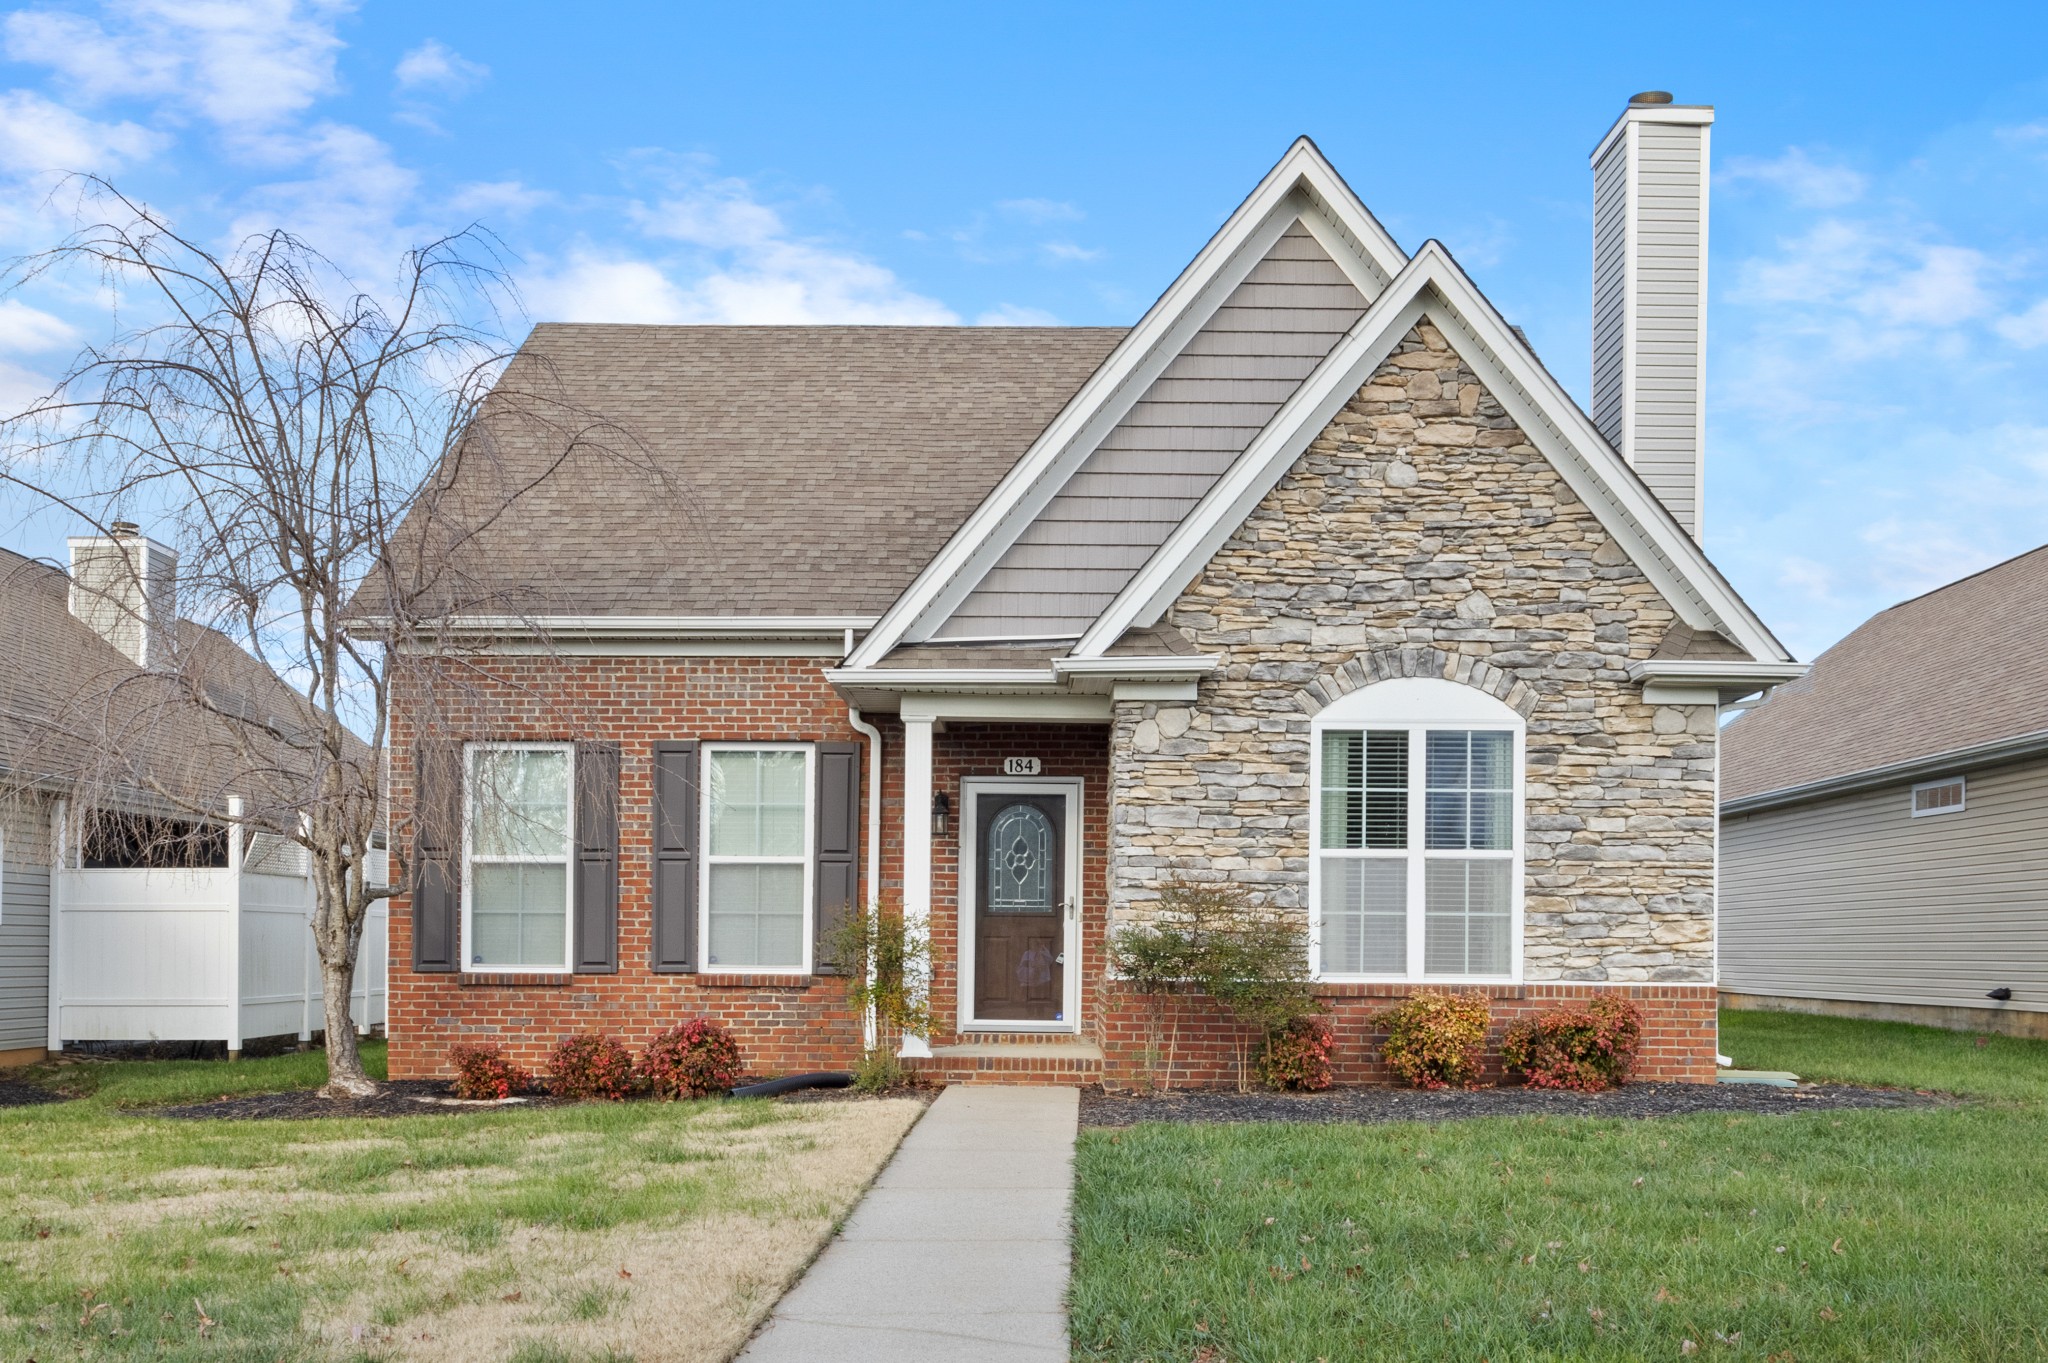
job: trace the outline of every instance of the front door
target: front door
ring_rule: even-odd
[[[1063,793],[976,793],[974,1018],[979,1021],[1063,1023],[1066,925],[1069,890],[1067,883],[1067,795]]]

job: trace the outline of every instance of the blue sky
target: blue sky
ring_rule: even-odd
[[[278,0],[133,0],[107,5],[32,5],[0,12],[0,251],[46,246],[63,226],[43,205],[51,169],[100,170],[210,241],[278,222],[301,230],[368,281],[386,276],[403,245],[481,219],[509,243],[530,313],[539,320],[1129,323],[1137,317],[1297,133],[1311,134],[1406,248],[1441,237],[1582,400],[1588,355],[1590,149],[1632,91],[1658,87],[1715,106],[1707,542],[1712,555],[1801,656],[1810,657],[1874,610],[2048,540],[2048,62],[2042,6],[1599,5],[1563,20],[1526,5],[1405,11],[1379,6],[1062,5],[296,4]],[[90,295],[53,286],[0,301],[0,404],[12,408],[108,322]],[[52,552],[65,529],[0,503],[0,538],[30,552]]]

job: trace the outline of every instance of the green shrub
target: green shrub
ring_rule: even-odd
[[[503,1099],[531,1087],[534,1076],[504,1058],[500,1047],[459,1044],[451,1048],[450,1057],[457,1073],[452,1087],[455,1097],[472,1101]]]
[[[1509,1025],[1502,1046],[1504,1067],[1533,1087],[1598,1092],[1626,1083],[1640,1048],[1643,1016],[1637,1005],[1625,998],[1601,997],[1581,1006],[1566,1006]]]
[[[866,913],[850,912],[825,936],[820,955],[845,971],[849,1004],[859,1014],[873,1008],[879,1029],[887,1036],[928,1035],[932,1025],[929,1001],[929,932],[910,926],[897,903],[883,898]]]
[[[1314,1015],[1295,1019],[1285,1030],[1270,1037],[1261,1062],[1261,1077],[1269,1087],[1284,1091],[1319,1092],[1331,1088],[1335,1079],[1332,1058],[1335,1040],[1334,1029],[1326,1017]]]
[[[907,1083],[908,1076],[893,1048],[886,1044],[879,1044],[865,1050],[854,1072],[854,1088],[861,1092],[873,1094],[886,1092]]]
[[[625,1046],[613,1037],[595,1034],[579,1034],[565,1039],[554,1048],[548,1060],[546,1086],[551,1095],[568,1099],[617,1101],[630,1097],[637,1088],[632,1056]]]
[[[661,1099],[700,1098],[724,1093],[739,1083],[745,1071],[737,1042],[725,1028],[707,1019],[697,1018],[669,1029],[652,1040],[643,1051],[635,1069],[636,1077]]]
[[[1373,1020],[1389,1032],[1381,1052],[1387,1064],[1404,1083],[1427,1090],[1472,1086],[1477,1078],[1490,1009],[1482,996],[1428,991],[1413,995]]]

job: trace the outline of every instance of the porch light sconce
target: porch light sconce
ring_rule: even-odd
[[[943,790],[934,793],[931,809],[931,829],[933,834],[941,836],[947,834],[950,810],[950,801],[948,796]]]

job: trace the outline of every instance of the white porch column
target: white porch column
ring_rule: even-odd
[[[904,831],[903,910],[906,932],[922,933],[929,942],[931,914],[932,856],[931,808],[933,793],[932,763],[934,722],[931,718],[905,715],[903,720],[905,765],[903,817]],[[904,1035],[900,1055],[912,1057],[930,1056],[927,1038]],[[921,983],[928,992],[930,985],[930,954],[920,969]]]

